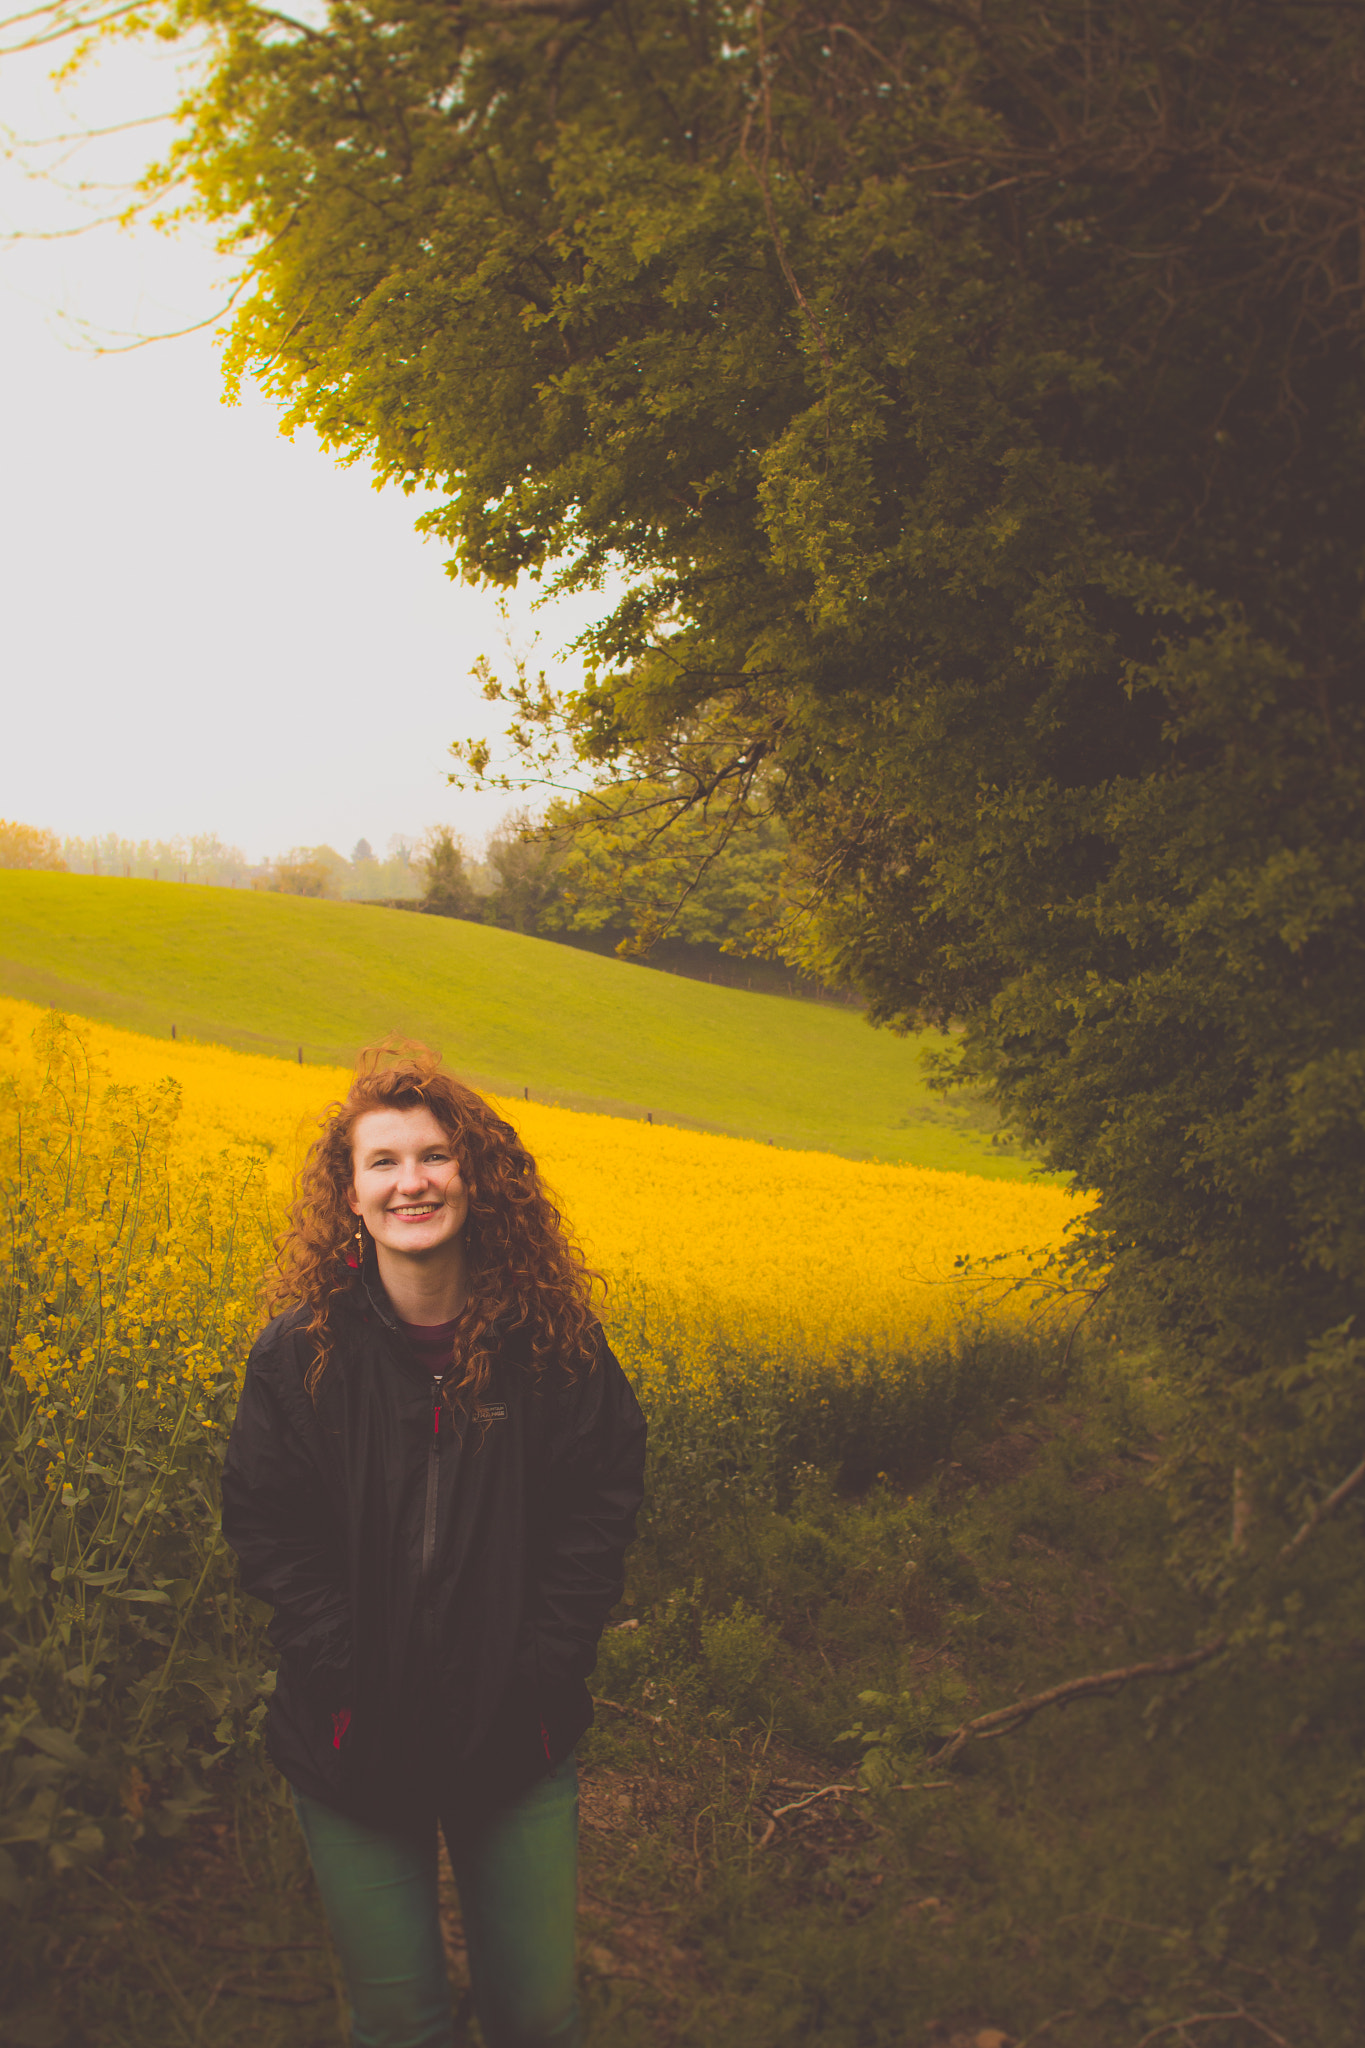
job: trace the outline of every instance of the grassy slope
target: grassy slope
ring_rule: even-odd
[[[157,1036],[185,1036],[266,1054],[336,1062],[390,1029],[436,1044],[454,1069],[485,1086],[534,1097],[770,1140],[778,1144],[1011,1178],[1029,1173],[1028,1160],[999,1150],[965,1113],[929,1095],[921,1065],[925,1043],[871,1031],[858,1015],[834,1007],[720,988],[465,922],[269,894],[24,871],[0,871],[0,991]]]

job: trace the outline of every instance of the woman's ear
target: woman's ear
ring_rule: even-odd
[[[353,1181],[348,1187],[346,1191],[347,1202],[353,1213],[359,1216],[361,1212],[361,1204],[356,1192]]]

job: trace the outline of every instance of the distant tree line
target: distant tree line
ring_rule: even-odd
[[[0,821],[0,867],[43,867],[82,874],[172,881],[400,906],[635,957],[717,979],[794,992],[816,993],[827,985],[790,967],[757,960],[789,909],[786,880],[790,847],[780,820],[758,812],[720,842],[702,817],[659,834],[655,813],[613,792],[594,792],[571,803],[560,801],[540,820],[524,809],[508,814],[477,856],[449,825],[431,826],[415,843],[394,835],[382,860],[362,837],[348,858],[328,844],[301,845],[258,865],[214,835],[136,842],[113,835],[61,839],[39,828]]]
[[[419,901],[424,891],[420,871],[414,864],[412,843],[394,834],[384,859],[377,858],[367,839],[360,838],[348,859],[328,844],[295,847],[266,864],[254,881],[257,887],[289,894],[354,901]]]
[[[250,886],[254,870],[240,847],[225,845],[215,833],[182,838],[131,841],[109,833],[88,838],[66,837],[60,843],[60,865],[72,873],[193,883],[214,886]]]
[[[395,834],[383,859],[376,858],[367,840],[360,839],[350,860],[328,845],[298,846],[263,862],[252,863],[240,847],[226,844],[215,834],[133,841],[114,834],[63,838],[36,826],[0,820],[0,868],[42,868],[79,874],[261,889],[310,896],[362,900],[420,900],[423,886],[419,871],[412,866],[412,845]]]

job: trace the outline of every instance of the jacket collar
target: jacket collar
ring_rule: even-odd
[[[362,1240],[362,1250],[355,1291],[357,1306],[366,1301],[383,1325],[400,1341],[405,1362],[410,1358],[401,1325],[380,1276],[373,1240],[366,1231]],[[505,1310],[494,1326],[504,1346],[512,1335],[507,1328],[508,1314]]]
[[[395,1335],[400,1335],[399,1322],[380,1276],[374,1244],[366,1231],[363,1235],[359,1277],[360,1289],[378,1317]]]

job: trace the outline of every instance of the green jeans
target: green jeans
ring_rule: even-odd
[[[577,2048],[579,2036],[574,1964],[578,1801],[576,1762],[571,1756],[471,1839],[446,1837],[462,1909],[474,2004],[487,2048]],[[436,1822],[423,1835],[395,1835],[368,1828],[295,1791],[293,1798],[351,1998],[354,2048],[451,2048],[451,1998],[438,1919]]]

